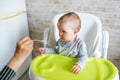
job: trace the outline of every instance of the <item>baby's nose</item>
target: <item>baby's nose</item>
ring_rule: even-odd
[[[64,34],[61,32],[59,32],[59,35],[62,36]]]

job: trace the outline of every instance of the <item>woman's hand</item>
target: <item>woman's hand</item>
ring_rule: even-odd
[[[33,41],[28,37],[24,37],[22,38],[18,41],[15,53],[13,57],[7,65],[9,67],[15,71],[16,72],[25,60],[30,54],[32,52],[33,48]]]
[[[15,57],[17,57],[24,60],[25,59],[29,56],[33,49],[33,41],[28,37],[24,37],[22,38],[18,41],[15,53]]]

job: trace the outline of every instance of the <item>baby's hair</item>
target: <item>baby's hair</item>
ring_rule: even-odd
[[[79,31],[81,27],[81,22],[80,18],[76,13],[72,12],[69,12],[65,14],[61,17],[60,18],[58,21],[58,25],[57,23],[58,26],[67,22],[69,23],[71,27],[78,30]]]

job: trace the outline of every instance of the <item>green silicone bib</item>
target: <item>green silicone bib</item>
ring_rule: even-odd
[[[60,55],[54,54],[46,54],[42,56],[42,55],[37,56],[34,60],[32,60],[31,66],[32,72],[38,76],[43,77],[41,78],[45,78],[45,80],[113,80],[115,76],[118,71],[116,67],[109,61],[104,59],[96,58],[89,58],[85,67],[79,74],[74,74],[71,70],[72,67],[77,60],[76,58],[65,57]]]

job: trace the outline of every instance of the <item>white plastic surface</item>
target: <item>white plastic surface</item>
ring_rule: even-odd
[[[109,33],[107,31],[103,31],[103,39],[102,37],[103,41],[102,43],[103,45],[103,53],[102,51],[103,55],[103,58],[106,59],[107,59],[107,51],[109,44]]]
[[[6,64],[7,64],[14,54],[16,46],[17,41],[23,36],[25,36],[23,35],[29,36],[28,24],[27,17],[26,13],[25,0],[1,0],[0,3],[0,72]],[[20,68],[17,72],[17,74],[15,78],[12,80],[17,80],[27,69],[29,66],[30,62],[32,58],[32,56],[31,54],[28,58]]]

